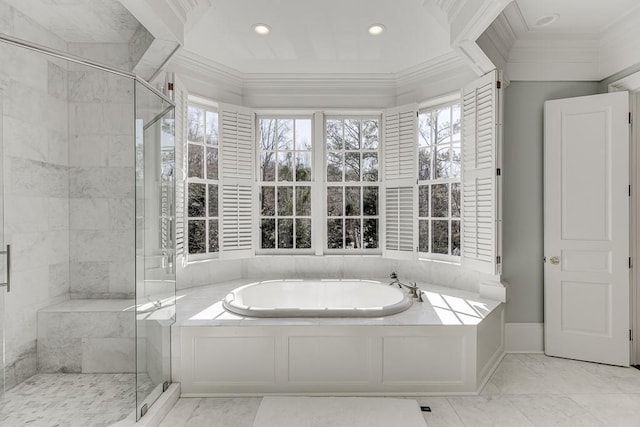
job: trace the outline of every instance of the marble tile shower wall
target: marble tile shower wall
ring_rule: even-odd
[[[6,370],[6,384],[9,388],[34,374],[37,368],[36,349],[36,313],[41,308],[69,298],[69,244],[68,201],[69,181],[68,148],[67,71],[65,62],[16,47],[0,43],[0,56],[2,63],[0,70],[1,125],[4,160],[4,243],[12,244],[12,291],[5,294],[4,319]],[[66,43],[0,0],[0,31],[4,33],[63,50],[67,49]]]
[[[69,124],[69,162],[70,294],[73,299],[96,298],[133,298],[135,290],[134,281],[134,140],[134,109],[133,98],[134,84],[132,80],[70,63],[68,72]],[[117,44],[70,44],[69,52],[82,56],[90,55],[93,59],[126,69],[130,67],[129,50]]]

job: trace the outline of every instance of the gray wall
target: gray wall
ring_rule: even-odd
[[[511,284],[510,300],[506,308],[506,321],[513,323],[543,323],[543,139],[543,104],[547,100],[595,94],[599,92],[599,82],[511,82],[504,92],[504,110],[503,205],[503,278]]]

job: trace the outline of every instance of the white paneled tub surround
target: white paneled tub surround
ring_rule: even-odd
[[[222,300],[230,291],[251,282],[246,280],[222,285],[207,286],[183,291],[178,300],[177,343],[180,349],[174,357],[176,380],[181,383],[183,397],[284,394],[319,395],[398,395],[477,394],[488,379],[504,354],[504,304],[480,298],[477,294],[421,284],[425,302],[415,302],[406,310],[397,314],[378,317],[336,317],[262,318],[237,315],[224,309]]]
[[[299,317],[377,317],[395,314],[408,309],[412,303],[412,296],[400,289],[378,281],[356,280],[271,280],[248,284],[235,289],[226,296],[223,302],[224,309],[243,316],[280,318]]]

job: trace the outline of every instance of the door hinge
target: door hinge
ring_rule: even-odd
[[[496,172],[497,174],[497,176],[501,176],[501,168],[497,168]]]
[[[633,338],[632,331],[630,328],[629,333],[629,340],[632,341],[633,341]]]
[[[496,87],[497,89],[501,89],[501,81],[497,81],[496,83]]]
[[[632,259],[630,256],[628,259],[628,265],[631,270],[632,267]]]
[[[630,111],[628,114],[628,123],[631,124],[632,122],[632,114]]]
[[[501,256],[497,256],[496,259],[496,263],[499,264],[501,263]]]
[[[168,82],[167,85],[168,92],[169,91],[173,91],[174,89],[174,84],[172,82]]]
[[[630,198],[632,194],[631,191],[631,185],[629,185],[628,188],[628,194]]]

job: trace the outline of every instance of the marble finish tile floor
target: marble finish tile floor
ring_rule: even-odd
[[[504,358],[479,396],[406,397],[414,398],[422,405],[430,406],[432,411],[423,415],[429,427],[464,427],[501,426],[510,427],[591,426],[624,427],[640,426],[640,370],[632,368],[623,368],[549,357],[541,354],[507,354]],[[251,427],[262,398],[181,398],[163,421],[160,427]]]
[[[135,384],[136,378],[135,374],[71,374],[57,373],[55,374],[37,374],[7,392],[0,402],[0,426],[14,427],[21,426],[56,427],[71,427],[108,426],[128,416],[135,408],[136,391]],[[141,388],[148,390],[150,381],[145,381],[144,377],[140,376]]]

